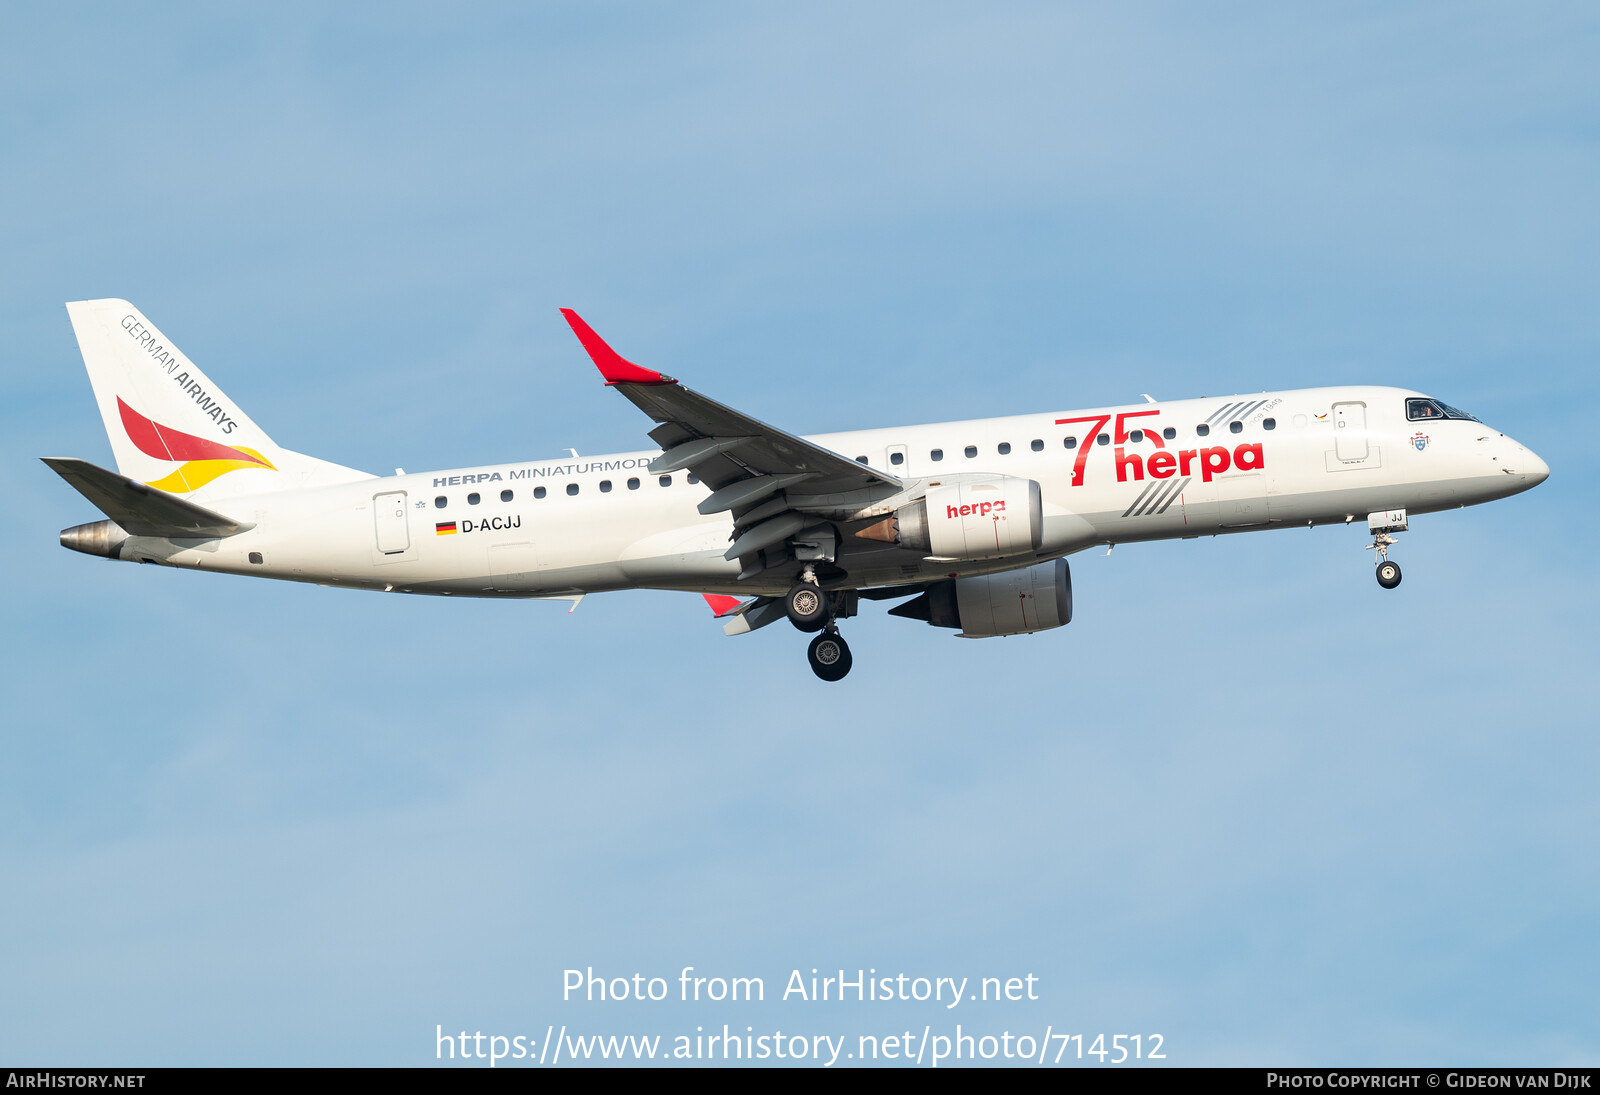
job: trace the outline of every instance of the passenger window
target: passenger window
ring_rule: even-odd
[[[1243,424],[1239,421],[1232,421],[1229,427],[1231,433],[1238,434],[1243,431]]]
[[[854,459],[859,463],[864,464],[868,464],[868,458],[864,455],[859,455]]]
[[[1209,425],[1203,423],[1196,426],[1196,435],[1200,437],[1205,437],[1209,435],[1210,429]]]
[[[964,452],[965,457],[969,459],[977,457],[977,447],[970,445],[965,447]]]
[[[1143,441],[1144,437],[1143,431],[1137,429],[1130,432],[1129,437],[1130,442],[1135,443],[1139,443]]]
[[[1078,443],[1076,437],[1069,436],[1064,439],[1063,443],[1065,448],[1070,450],[1075,449]]]
[[[481,497],[478,493],[474,492],[467,495],[467,501],[469,505],[477,505],[481,502]]]
[[[904,454],[897,451],[890,454],[890,460],[891,464],[896,466],[901,465],[904,461]]]
[[[687,477],[687,483],[690,485],[695,485],[699,483],[698,477],[691,472]]]
[[[1032,451],[1037,452],[1043,451],[1044,443],[1041,439],[1034,439],[1030,445]]]
[[[663,487],[670,487],[672,483],[672,475],[663,475],[659,477],[659,485]]]
[[[609,480],[602,480],[599,485],[599,488],[602,493],[609,493],[612,489],[612,482]]]
[[[627,482],[627,486],[629,490],[637,490],[640,486],[640,480],[637,478],[630,478]]]
[[[539,486],[534,489],[534,495],[535,499],[542,499],[546,497],[546,488],[542,486]]]
[[[437,496],[434,501],[435,508],[441,509],[445,508],[447,504],[447,500],[446,496]]]
[[[1097,444],[1104,446],[1110,444],[1110,435],[1101,433],[1097,436],[1096,440]]]
[[[1261,424],[1264,430],[1270,431],[1275,429],[1276,423],[1274,418],[1269,417],[1263,420]]]
[[[579,492],[579,486],[576,482],[567,484],[566,489],[566,493],[570,496],[576,496]]]
[[[1168,427],[1163,429],[1162,434],[1165,439],[1170,440],[1174,439],[1176,435],[1176,428]]]
[[[930,459],[933,461],[942,461],[944,455],[942,449],[933,449],[930,453]]]
[[[1008,455],[1011,450],[1011,444],[1002,441],[997,447],[999,455]]]
[[[514,495],[512,490],[507,489],[500,492],[500,502],[512,502]]]

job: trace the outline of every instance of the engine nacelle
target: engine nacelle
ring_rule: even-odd
[[[968,560],[999,558],[1037,551],[1042,543],[1042,503],[1040,486],[1036,481],[1005,476],[933,487],[923,498],[898,510],[893,518],[859,534],[873,538],[884,538],[932,556]]]
[[[1028,633],[1060,627],[1070,622],[1072,614],[1072,594],[1070,572],[1066,559],[1059,559],[1019,569],[995,574],[935,582],[923,595],[890,611],[892,615],[924,620],[937,627],[960,628],[962,637],[989,637]]]

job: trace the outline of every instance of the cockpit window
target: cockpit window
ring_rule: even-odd
[[[1435,400],[1423,398],[1413,398],[1406,401],[1407,416],[1409,420],[1416,421],[1435,419],[1459,419],[1478,421],[1475,417],[1465,412]]]

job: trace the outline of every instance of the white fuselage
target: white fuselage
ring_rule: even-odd
[[[1406,400],[1422,394],[1385,387],[1339,387],[1189,400],[819,435],[809,441],[901,478],[908,501],[934,485],[975,477],[1010,476],[1039,482],[1044,514],[1042,547],[1026,556],[966,563],[930,559],[904,547],[843,536],[838,563],[854,589],[1009,569],[1105,544],[1362,520],[1375,510],[1402,509],[1415,514],[1485,502],[1529,489],[1548,475],[1546,464],[1522,445],[1474,419],[1410,420]],[[323,487],[239,496],[226,501],[229,516],[256,526],[239,535],[202,541],[132,537],[117,552],[122,559],[359,588],[466,596],[558,596],[631,587],[745,594],[778,594],[794,580],[788,572],[738,581],[739,562],[724,559],[733,525],[728,512],[700,516],[695,507],[709,492],[684,471],[658,477],[646,468],[658,450],[365,479]]]

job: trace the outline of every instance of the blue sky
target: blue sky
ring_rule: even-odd
[[[3,13],[3,447],[16,516],[0,533],[9,579],[0,748],[0,1060],[34,1065],[431,1063],[435,1030],[675,1034],[730,1026],[855,1035],[903,1031],[1161,1033],[1172,1064],[1597,1063],[1600,896],[1593,487],[1600,246],[1600,15],[1589,4],[812,6],[394,5],[385,16],[323,6],[7,7]],[[692,596],[645,592],[591,597],[580,606],[396,598],[110,564],[61,550],[55,532],[96,515],[36,457],[110,458],[62,302],[130,298],[285,446],[377,472],[639,448],[645,420],[597,381],[556,308],[575,306],[625,355],[800,433],[1342,382],[1414,386],[1472,411],[1545,456],[1553,476],[1529,495],[1415,521],[1396,551],[1406,584],[1380,591],[1354,527],[1149,545],[1075,557],[1076,621],[1045,635],[973,643],[869,609],[848,627],[857,669],[838,687],[813,680],[790,628],[727,640]],[[1037,977],[1041,1000],[955,1013],[919,1004],[803,1004],[776,1000],[790,969]],[[683,966],[767,981],[762,1005],[563,1004],[563,969],[675,977]]]

